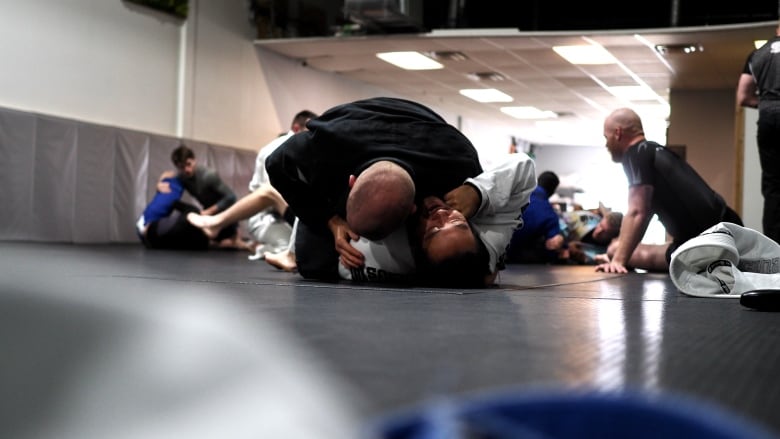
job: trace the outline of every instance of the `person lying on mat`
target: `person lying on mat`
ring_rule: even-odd
[[[340,257],[338,269],[341,277],[355,281],[404,282],[416,282],[433,286],[482,287],[493,284],[499,271],[504,268],[504,258],[509,241],[515,229],[522,226],[521,212],[529,202],[530,195],[536,185],[534,162],[525,153],[509,155],[504,162],[474,178],[470,178],[441,198],[432,196],[424,198],[408,223],[383,240],[372,241],[362,237],[348,244],[363,256],[358,261],[351,257]]]
[[[333,261],[342,279],[357,281],[404,282],[423,282],[435,285],[484,286],[492,284],[499,270],[503,268],[503,257],[512,232],[522,224],[521,209],[528,204],[535,182],[534,162],[525,154],[515,154],[494,168],[466,181],[441,198],[431,196],[424,199],[410,220],[383,239],[372,241],[362,236],[348,244],[361,254],[357,261],[352,253]],[[226,210],[212,217],[191,212],[187,217],[188,221],[201,229],[209,236],[216,234],[223,225],[238,221],[270,207],[280,212],[292,223],[293,214],[280,194],[269,185],[263,185]],[[288,271],[294,271],[294,251],[288,251],[268,263]],[[348,205],[348,209],[363,205],[359,194]]]
[[[340,257],[351,259],[351,263],[359,265],[363,256],[348,244],[362,236],[371,240],[383,239],[402,226],[426,196],[442,197],[467,179],[483,172],[476,149],[458,129],[446,123],[442,117],[421,104],[402,99],[379,97],[343,104],[332,108],[307,123],[307,130],[294,135],[275,150],[266,160],[266,168],[272,186],[277,189],[299,219],[295,242],[295,255],[299,274],[305,278],[324,280],[339,280],[337,265],[332,262]],[[360,201],[349,208],[350,199]]]

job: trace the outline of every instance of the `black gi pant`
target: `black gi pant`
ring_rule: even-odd
[[[774,102],[768,105],[759,105],[759,115],[757,125],[757,140],[761,172],[761,187],[764,203],[762,223],[764,235],[780,243],[780,102]]]
[[[295,254],[298,273],[303,277],[307,279],[326,281],[337,281],[339,277],[338,271],[339,255],[335,248],[335,241],[330,231],[318,232],[307,226],[301,221],[299,221],[295,239]]]

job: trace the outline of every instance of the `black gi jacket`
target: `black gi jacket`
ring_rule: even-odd
[[[416,186],[416,197],[418,201],[427,196],[442,196],[460,185],[468,178],[476,176],[482,172],[476,149],[466,137],[429,108],[414,102],[395,98],[378,97],[340,105],[330,109],[307,124],[308,131],[296,133],[267,158],[266,167],[271,185],[278,190],[301,221],[312,229],[320,231],[327,230],[327,221],[334,215],[345,216],[349,176],[358,174],[369,165],[379,160],[391,160],[409,170]]]

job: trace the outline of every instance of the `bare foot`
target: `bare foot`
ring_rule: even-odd
[[[234,238],[227,238],[223,240],[218,243],[218,248],[227,249],[244,250],[250,252],[254,252],[255,244],[253,241],[245,241],[240,238],[236,237]]]
[[[294,253],[288,250],[281,252],[277,253],[265,252],[265,258],[266,262],[279,269],[289,272],[293,272],[297,271],[297,264],[295,258]]]
[[[202,215],[192,212],[187,214],[186,218],[192,225],[201,229],[206,236],[212,240],[216,238],[219,232],[219,228],[215,227],[215,221],[212,216],[206,215]]]

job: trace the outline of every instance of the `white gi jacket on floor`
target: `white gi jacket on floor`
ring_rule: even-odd
[[[470,221],[485,245],[490,257],[488,264],[491,273],[503,268],[503,259],[514,230],[522,225],[521,209],[529,203],[531,193],[537,185],[533,160],[525,153],[510,154],[505,160],[493,168],[465,181],[477,189],[481,195],[481,205]],[[361,269],[350,270],[339,263],[339,273],[342,279],[361,281],[396,281],[409,279],[415,270],[415,264],[405,230],[398,230],[383,240],[371,242],[362,237],[351,244],[365,256],[365,264]]]
[[[670,265],[670,275],[673,282],[678,289],[687,295],[705,297],[739,298],[743,292],[759,289],[780,289],[780,245],[759,232],[733,223],[721,222],[684,243],[672,253]]]

